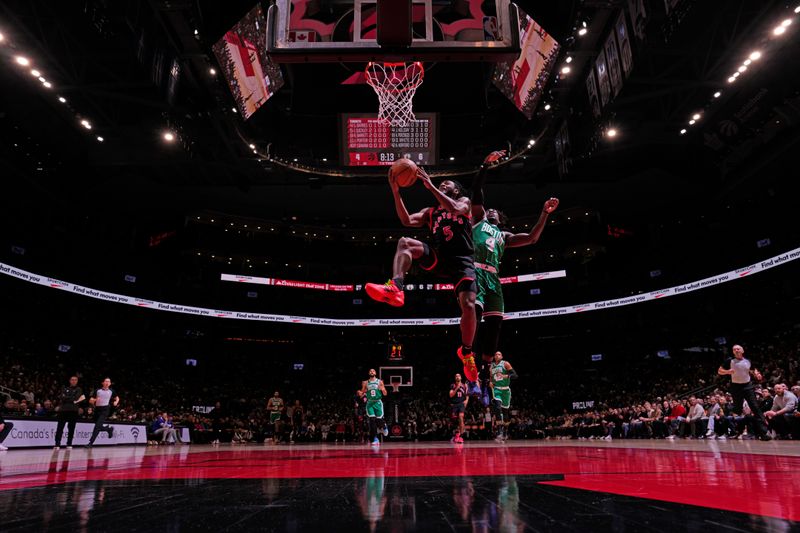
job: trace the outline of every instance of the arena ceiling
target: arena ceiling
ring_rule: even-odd
[[[340,85],[349,70],[341,64],[283,66],[287,85],[247,122],[231,110],[232,100],[226,84],[207,70],[215,65],[210,46],[255,4],[252,0],[114,1],[89,0],[81,2],[10,1],[0,6],[4,75],[0,77],[0,155],[9,171],[28,176],[35,189],[89,203],[112,201],[157,210],[213,209],[273,219],[293,215],[335,219],[346,205],[349,217],[394,220],[383,176],[337,177],[297,171],[263,160],[268,146],[270,155],[337,172],[337,112],[373,110],[378,106],[368,87]],[[441,113],[440,153],[444,170],[470,169],[492,148],[523,146],[530,137],[539,139],[536,148],[495,173],[488,192],[510,212],[523,212],[545,195],[560,195],[566,204],[613,212],[645,215],[655,208],[718,200],[757,181],[764,185],[763,169],[780,167],[800,141],[800,73],[789,65],[798,64],[798,23],[779,38],[771,30],[795,8],[786,2],[739,0],[669,2],[673,10],[667,14],[663,2],[643,2],[649,14],[645,34],[634,50],[634,69],[618,95],[597,119],[591,117],[584,81],[613,20],[628,1],[519,2],[564,46],[561,62],[572,55],[572,73],[551,84],[533,120],[527,120],[491,85],[491,64],[441,62],[430,68],[415,107]],[[566,120],[572,142],[570,171],[559,173],[554,145],[557,130]],[[55,84],[52,90],[43,89],[35,77],[13,63],[13,57],[24,52]],[[726,81],[755,47],[765,53],[735,84]],[[174,60],[180,67],[177,79],[163,76],[163,62]],[[166,128],[178,132],[180,142],[167,146],[160,137]],[[93,128],[89,133],[78,121],[90,116]],[[614,140],[603,135],[612,126],[620,132]],[[695,112],[703,115],[695,127],[687,124]],[[580,38],[575,32],[586,21],[588,33]],[[254,156],[249,144],[256,143],[261,154]],[[65,95],[69,103],[58,102],[56,95]]]

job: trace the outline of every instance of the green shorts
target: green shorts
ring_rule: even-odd
[[[383,404],[381,400],[376,401],[368,401],[366,405],[366,412],[368,417],[384,418],[384,413]]]
[[[504,313],[504,302],[502,288],[500,281],[499,275],[476,267],[476,279],[477,287],[476,304],[482,308],[482,316],[502,316]]]
[[[510,388],[504,389],[493,388],[492,391],[493,399],[500,401],[501,407],[504,409],[510,409],[511,392]]]
[[[272,411],[274,412],[270,412],[270,423],[274,424],[280,420],[281,413],[280,412]]]

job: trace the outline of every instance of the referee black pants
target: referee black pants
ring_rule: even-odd
[[[57,425],[55,441],[55,446],[60,446],[62,440],[65,424],[67,427],[67,446],[72,446],[78,414],[77,410],[75,411],[59,411],[57,415]]]
[[[768,431],[766,421],[755,395],[753,382],[749,382],[744,384],[732,383],[730,390],[733,400],[733,404],[732,409],[735,413],[743,415],[743,402],[746,400],[754,419],[755,431],[758,436],[766,435]]]
[[[89,444],[93,444],[95,441],[100,431],[108,431],[109,427],[104,425],[106,420],[110,413],[110,406],[102,406],[100,407],[96,407],[94,412],[95,420],[95,425],[90,439]]]

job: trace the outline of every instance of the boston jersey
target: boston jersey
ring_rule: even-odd
[[[499,271],[500,263],[504,253],[505,242],[503,233],[498,226],[490,223],[485,219],[475,225],[472,230],[475,253],[475,262],[491,266]]]
[[[380,389],[380,382],[377,378],[373,380],[371,379],[367,381],[367,388],[366,395],[367,401],[380,401],[383,395]]]
[[[429,210],[429,226],[432,236],[432,241],[435,247],[444,254],[452,256],[473,256],[473,248],[471,218],[467,216],[451,213],[440,206]]]
[[[504,361],[501,360],[499,363],[492,363],[490,372],[492,381],[495,387],[504,387],[506,388],[510,386],[510,377],[508,372],[505,368]]]

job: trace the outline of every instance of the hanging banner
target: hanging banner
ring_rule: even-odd
[[[628,0],[628,6],[634,35],[640,40],[645,40],[645,29],[647,17],[644,4],[644,0]]]
[[[590,69],[589,75],[586,80],[586,85],[587,93],[592,113],[595,118],[599,118],[601,114],[601,109],[596,82],[596,77],[594,69]]]
[[[624,11],[621,11],[615,25],[615,31],[620,53],[620,58],[625,79],[630,75],[633,67],[633,63],[631,46]]]
[[[622,88],[622,71],[619,59],[616,40],[615,31],[612,31],[609,35],[605,42],[604,48],[607,60],[608,71],[614,98],[617,96]]]
[[[609,103],[611,96],[611,90],[607,65],[605,54],[605,50],[601,50],[595,63],[600,96],[601,107],[605,107]]]

